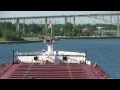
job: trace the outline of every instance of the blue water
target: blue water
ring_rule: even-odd
[[[75,51],[85,51],[86,49],[87,53],[87,57],[93,62],[95,62],[101,66],[104,70],[109,75],[113,78],[119,78],[120,80],[120,39],[83,39],[81,40],[66,40],[56,41],[56,43],[54,45],[54,49],[60,50]],[[21,52],[28,51],[26,52],[33,51],[41,51],[43,49],[47,49],[46,45],[43,43],[24,43],[22,44],[0,44],[0,63],[7,62],[11,61],[12,59],[12,50],[14,49],[16,51],[23,51]]]

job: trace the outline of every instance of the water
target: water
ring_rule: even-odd
[[[85,51],[86,49],[87,53],[87,57],[93,62],[95,62],[101,66],[106,73],[107,71],[108,75],[109,75],[113,78],[120,78],[120,39],[84,39],[80,40],[76,39],[77,40],[65,40],[57,41],[54,45],[54,49],[60,50],[75,51],[79,52],[80,51]],[[17,51],[27,52],[32,51],[41,51],[43,49],[47,49],[46,45],[43,43],[25,43],[21,44],[0,44],[0,63],[3,63],[4,61],[9,62],[7,61],[12,61],[12,53],[13,49]]]

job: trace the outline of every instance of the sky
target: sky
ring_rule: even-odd
[[[5,17],[22,17],[26,16],[24,17],[31,16],[43,16],[56,15],[72,15],[81,14],[85,14],[98,13],[103,13],[108,11],[0,11],[0,18]]]

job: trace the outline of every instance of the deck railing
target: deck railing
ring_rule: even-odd
[[[0,65],[0,76],[1,76],[13,65],[9,63],[9,64],[4,63]]]
[[[41,52],[17,52],[16,51],[15,56],[27,56],[25,55],[29,56],[33,56],[40,55],[43,53]]]

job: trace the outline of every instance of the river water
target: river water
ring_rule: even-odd
[[[120,39],[73,39],[69,40],[66,40],[56,41],[54,45],[54,49],[57,50],[61,50],[74,51],[81,52],[86,50],[87,52],[87,58],[93,62],[95,62],[100,65],[103,70],[109,75],[113,78],[117,78],[116,79],[120,78]],[[11,44],[0,44],[0,63],[12,61],[12,52],[13,50],[18,51],[24,52],[35,51],[42,51],[40,50],[44,49],[46,50],[47,48],[45,44],[40,42],[41,43],[27,43]]]

